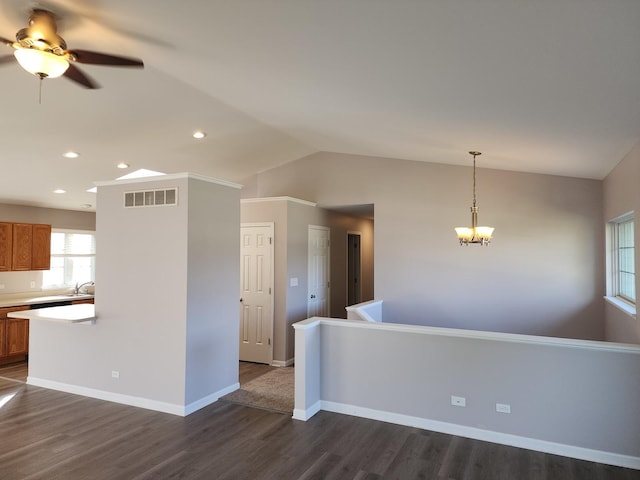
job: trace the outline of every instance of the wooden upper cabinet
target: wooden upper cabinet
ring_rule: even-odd
[[[50,270],[51,248],[51,225],[43,224],[34,224],[32,227],[32,237],[33,241],[32,246],[31,270]]]
[[[0,271],[7,271],[11,270],[12,262],[12,224],[7,222],[0,222]]]
[[[8,271],[49,270],[51,254],[51,225],[43,224],[0,222],[0,271]]]
[[[32,224],[13,223],[13,239],[12,262],[12,270],[17,271],[31,270],[31,264],[33,240],[33,231]]]

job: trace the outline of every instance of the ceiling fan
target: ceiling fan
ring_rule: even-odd
[[[97,83],[73,64],[74,62],[88,64],[127,67],[144,67],[143,61],[139,59],[113,55],[84,50],[68,50],[65,40],[57,34],[56,16],[51,12],[41,9],[34,9],[28,20],[28,27],[22,29],[17,32],[15,41],[0,37],[0,42],[15,49],[14,55],[20,65],[27,71],[43,79],[63,76],[76,83],[88,89],[101,88]],[[12,59],[11,54],[0,58],[0,63],[6,63]]]

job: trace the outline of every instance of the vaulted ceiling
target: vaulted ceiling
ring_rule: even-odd
[[[157,1],[105,0],[53,0],[45,2],[4,1],[0,13],[0,36],[10,38],[25,25],[32,7],[46,8],[61,16],[59,32],[71,47],[143,58],[144,71],[83,65],[82,69],[104,87],[88,91],[65,79],[46,79],[42,85],[42,104],[38,104],[39,80],[11,61],[0,64],[0,202],[77,209],[83,204],[95,205],[95,195],[85,192],[96,181],[111,180],[126,172],[114,168],[117,163],[170,173],[187,171],[234,181],[321,150],[461,165],[470,165],[469,149],[480,150],[479,167],[603,179],[640,138],[640,2],[634,0],[208,0]],[[196,129],[208,132],[202,141],[190,137]],[[81,157],[69,160],[61,155],[71,149]],[[53,194],[56,188],[67,190],[67,194]]]

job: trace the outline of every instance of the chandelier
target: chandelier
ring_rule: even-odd
[[[461,246],[462,245],[476,244],[485,245],[489,245],[494,229],[493,227],[483,226],[478,226],[477,223],[478,208],[476,205],[476,156],[481,155],[481,152],[475,151],[470,151],[469,154],[473,156],[473,204],[471,208],[471,227],[454,227]]]

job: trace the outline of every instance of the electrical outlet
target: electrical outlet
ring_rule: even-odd
[[[452,395],[451,398],[451,405],[461,407],[466,407],[466,398],[464,397],[456,396]]]
[[[30,284],[30,288],[36,288],[36,283],[35,281],[31,281]]]
[[[112,371],[111,374],[112,378],[117,379],[119,379],[119,371]]]
[[[509,404],[506,404],[496,403],[496,412],[501,413],[510,414],[511,412],[511,408]]]

